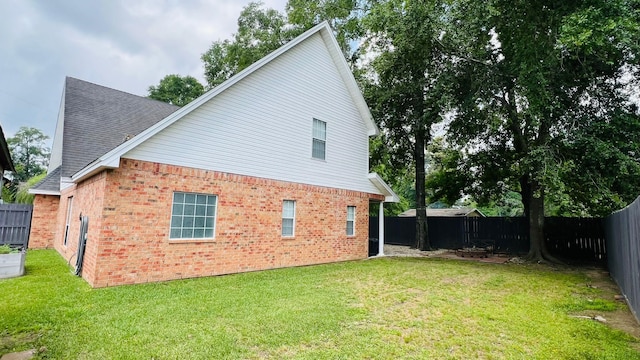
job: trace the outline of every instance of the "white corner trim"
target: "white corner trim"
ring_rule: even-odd
[[[385,197],[385,202],[391,202],[396,203],[400,201],[399,197],[383,179],[376,173],[369,173],[367,177],[381,192]]]

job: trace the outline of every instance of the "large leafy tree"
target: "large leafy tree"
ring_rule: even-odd
[[[198,80],[191,76],[183,76],[173,74],[163,77],[157,86],[150,86],[148,89],[148,97],[157,100],[162,101],[179,106],[184,106],[204,93],[204,86],[198,82]]]
[[[287,26],[286,16],[274,9],[264,8],[262,2],[252,2],[243,9],[237,22],[239,30],[233,35],[233,39],[229,40],[215,41],[207,51],[201,57],[204,64],[206,79],[209,87],[215,87],[246,67],[288,42],[302,32],[300,28]]]
[[[201,56],[205,69],[205,75],[209,87],[215,87],[237,73],[286,43],[318,23],[326,20],[332,25],[339,43],[347,59],[355,61],[357,57],[356,48],[351,46],[352,42],[359,38],[359,15],[363,12],[359,7],[367,5],[365,0],[289,0],[286,6],[286,14],[270,8],[265,8],[263,2],[251,2],[242,11],[237,21],[238,29],[231,39],[215,41],[207,51]]]
[[[15,135],[7,139],[7,143],[9,147],[16,171],[14,174],[13,183],[16,184],[26,181],[34,176],[38,175],[45,172],[48,162],[50,151],[45,142],[50,138],[37,128],[23,126],[19,128]]]
[[[428,201],[431,203],[436,202],[441,202],[450,206],[459,201],[463,195],[463,190],[470,180],[470,176],[464,167],[464,154],[458,149],[447,145],[443,137],[435,137],[427,147],[427,166],[426,185]]]
[[[530,226],[530,259],[552,259],[544,245],[543,233],[546,197],[557,203],[572,201],[573,212],[582,209],[584,213],[600,213],[629,201],[629,194],[639,190],[626,181],[638,175],[638,111],[630,102],[629,82],[638,81],[638,46],[639,21],[638,2],[633,0],[552,2],[544,1],[516,1],[496,0],[483,2],[461,0],[450,3],[448,17],[452,25],[439,39],[455,69],[453,120],[450,125],[449,138],[466,150],[466,168],[474,181],[467,191],[491,196],[509,189],[519,189]]]
[[[27,127],[22,126],[14,136],[7,139],[7,143],[9,147],[15,168],[11,182],[7,186],[2,188],[2,199],[7,202],[18,202],[31,203],[32,199],[27,192],[29,188],[41,180],[46,173],[50,151],[46,144],[46,140],[50,138],[37,128]]]
[[[327,21],[335,32],[336,38],[348,62],[353,65],[359,60],[359,48],[357,44],[361,39],[363,35],[363,29],[361,25],[361,20],[368,11],[370,5],[370,1],[364,0],[289,0],[286,7],[287,18],[289,23],[303,31],[323,21]],[[355,66],[352,70],[356,70]]]
[[[394,190],[401,200],[397,203],[391,203],[384,206],[384,210],[385,216],[395,216],[411,208],[415,208],[415,171],[410,165],[400,166],[396,166],[393,161],[394,157],[389,150],[384,133],[380,136],[370,139],[370,157],[372,160],[370,164],[370,170],[381,176]],[[370,216],[378,216],[378,209],[375,207],[370,207]]]
[[[444,7],[437,1],[417,1],[387,0],[385,1],[374,1],[370,10],[363,20],[364,27],[367,32],[367,40],[368,52],[377,55],[371,63],[372,71],[370,75],[371,84],[366,88],[366,94],[375,117],[385,133],[386,145],[394,167],[411,167],[415,168],[416,210],[416,247],[425,250],[431,247],[428,237],[426,216],[425,169],[425,151],[431,136],[431,126],[440,121],[446,98],[444,88],[445,80],[443,68],[447,65],[437,41],[442,25]]]

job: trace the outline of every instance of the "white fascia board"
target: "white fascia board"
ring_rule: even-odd
[[[60,184],[60,190],[63,190],[73,186],[74,183],[71,177],[61,177]]]
[[[385,195],[385,202],[389,202],[398,203],[400,200],[399,196],[395,193],[387,183],[376,173],[369,173],[368,178],[374,185],[378,190],[380,190],[383,195]]]
[[[108,152],[72,176],[74,182],[83,180],[105,169],[119,168],[120,157],[162,130],[169,126],[199,107],[252,73],[262,67],[319,31],[325,31],[331,34],[331,29],[327,22],[325,21],[310,29],[288,43],[257,61],[251,65],[222,83],[176,111],[131,139]],[[340,56],[343,60],[347,70],[349,69],[344,58]],[[336,49],[340,50],[334,39]],[[355,85],[355,80],[351,74],[351,76]],[[366,107],[361,94],[362,101]],[[330,46],[328,51],[332,51]],[[375,126],[372,120],[370,121]]]
[[[338,43],[336,39],[333,35],[332,30],[326,21],[319,25],[324,25],[321,30],[321,35],[329,51],[339,70],[339,72],[361,116],[365,122],[365,126],[367,127],[367,135],[371,137],[379,135],[380,131],[375,122],[368,106],[353,75]]]
[[[117,147],[112,150],[76,173],[72,175],[70,179],[75,183],[81,181],[90,177],[98,173],[103,170],[108,169],[113,169],[119,167],[120,155],[115,156],[111,154],[121,147]]]
[[[40,195],[55,195],[59,196],[60,194],[60,192],[59,191],[47,190],[29,189],[28,192],[29,194]]]

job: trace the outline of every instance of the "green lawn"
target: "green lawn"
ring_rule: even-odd
[[[27,253],[27,276],[0,281],[0,354],[32,348],[41,349],[38,357],[56,359],[383,359],[470,359],[640,359],[638,340],[598,322],[569,316],[584,310],[598,310],[606,318],[608,313],[626,305],[607,300],[601,289],[584,286],[590,281],[585,273],[531,265],[500,265],[426,258],[388,258],[197,279],[92,290],[83,280],[72,275],[66,263],[52,249]]]

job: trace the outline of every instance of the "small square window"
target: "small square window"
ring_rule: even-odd
[[[295,229],[295,201],[291,200],[283,200],[282,221],[282,237],[293,237]]]
[[[212,195],[176,192],[173,196],[172,212],[170,220],[170,239],[188,239],[213,238],[215,231],[215,224],[217,195]]]

